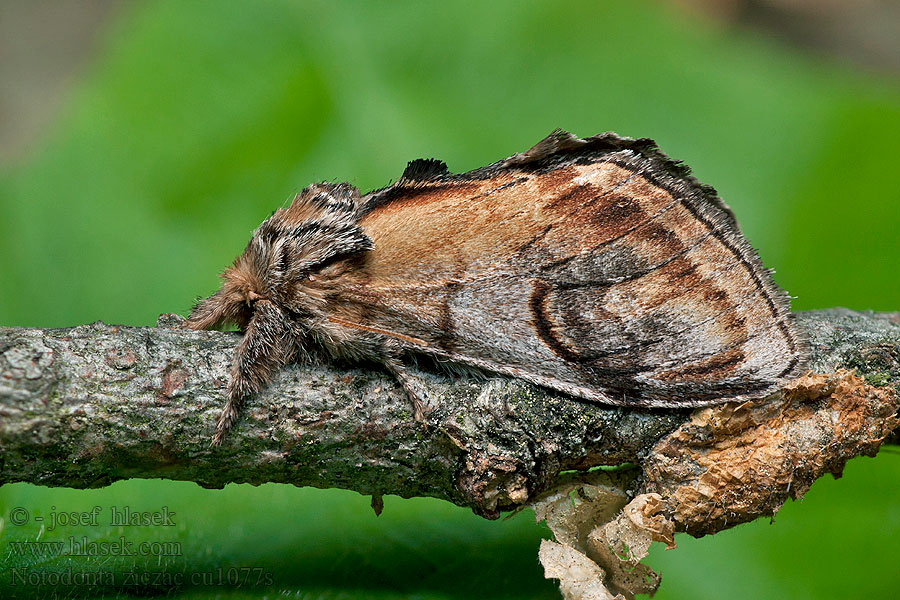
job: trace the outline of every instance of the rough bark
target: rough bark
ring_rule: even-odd
[[[231,482],[280,482],[320,487],[341,487],[373,495],[373,506],[382,494],[440,497],[490,518],[528,503],[558,483],[561,472],[603,465],[639,464],[635,490],[658,492],[668,499],[695,486],[684,478],[711,470],[688,440],[690,436],[738,435],[778,414],[787,428],[793,402],[823,410],[818,417],[836,418],[824,399],[841,384],[835,377],[812,392],[802,391],[741,407],[728,407],[729,425],[723,426],[721,409],[685,410],[627,410],[578,401],[510,378],[461,378],[430,371],[420,374],[435,405],[423,424],[415,421],[406,397],[392,379],[375,366],[323,365],[285,367],[265,393],[249,401],[239,422],[220,447],[210,448],[209,441],[223,398],[232,351],[240,336],[234,333],[187,331],[175,317],[163,316],[157,328],[112,326],[99,323],[63,329],[0,328],[0,483],[23,481],[49,486],[100,487],[122,478],[163,478],[194,481],[211,488]],[[852,455],[873,453],[896,424],[896,399],[891,388],[900,385],[900,313],[872,314],[835,309],[797,314],[813,346],[812,368],[819,373],[855,368],[879,393],[859,392],[867,398],[854,443],[841,444],[818,469],[808,469],[804,481],[841,468]],[[836,447],[834,432],[813,426],[794,428],[788,435],[801,436],[796,452]],[[666,505],[679,530],[701,535],[735,523],[727,512],[701,529],[688,516],[679,521],[675,505]],[[787,486],[772,503],[745,507],[741,520],[773,512],[786,497],[803,489]],[[785,449],[784,462],[807,460]],[[715,484],[729,486],[726,476]]]

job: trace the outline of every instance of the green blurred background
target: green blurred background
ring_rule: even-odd
[[[95,321],[151,326],[162,311],[183,313],[217,286],[216,274],[242,249],[255,225],[306,184],[322,180],[350,181],[364,191],[395,180],[411,158],[439,156],[455,171],[469,170],[525,149],[558,126],[584,136],[604,131],[655,138],[666,153],[686,162],[732,206],[745,232],[800,309],[846,306],[855,309],[900,310],[900,186],[896,185],[900,114],[900,79],[890,60],[868,61],[815,44],[799,45],[783,30],[747,25],[739,12],[706,13],[660,2],[623,0],[600,2],[159,2],[99,3],[104,16],[66,85],[34,97],[35,106],[57,97],[52,119],[25,143],[4,141],[0,175],[0,325],[55,327]],[[538,540],[550,534],[526,512],[507,521],[487,522],[462,509],[429,499],[386,498],[384,515],[376,519],[365,498],[351,492],[270,485],[207,490],[185,482],[127,481],[100,490],[78,491],[17,484],[0,488],[0,597],[49,598],[54,590],[10,586],[12,568],[45,573],[106,570],[143,575],[146,583],[166,583],[165,575],[202,573],[211,587],[94,588],[85,585],[55,590],[65,597],[119,597],[122,592],[190,598],[558,598],[555,582],[544,580],[537,559]],[[654,550],[647,562],[664,574],[658,598],[896,598],[900,587],[900,455],[887,449],[876,459],[854,459],[841,480],[822,479],[800,503],[789,503],[772,523],[759,521],[700,541],[680,536],[677,551]],[[9,541],[69,539],[178,542],[182,549],[173,556],[28,558],[12,555]],[[32,517],[88,508],[119,506],[176,512],[176,527],[135,531],[106,526],[42,530]],[[37,49],[55,49],[67,39],[40,23],[16,34]],[[15,98],[31,70],[2,78],[2,97]],[[217,585],[240,567],[256,569],[242,587]],[[9,521],[12,508],[25,507],[32,519],[20,527]],[[0,20],[17,12],[4,3]]]

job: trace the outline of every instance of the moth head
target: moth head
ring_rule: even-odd
[[[254,317],[259,302],[269,302],[281,309],[279,313],[300,320],[314,318],[322,304],[328,280],[341,272],[336,266],[372,248],[372,242],[357,224],[360,206],[360,195],[356,188],[348,184],[322,184],[306,187],[287,208],[278,209],[257,228],[243,252],[222,275],[222,286],[216,293],[196,305],[188,320],[188,326],[194,329],[211,329],[233,322],[244,332]]]

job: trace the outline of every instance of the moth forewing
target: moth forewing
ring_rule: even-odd
[[[367,272],[393,314],[371,313],[375,322],[384,317],[392,327],[408,326],[429,342],[428,352],[500,372],[509,373],[580,396],[618,404],[664,406],[698,405],[764,395],[801,368],[803,344],[794,331],[786,300],[744,240],[728,210],[709,189],[690,179],[684,169],[664,160],[647,142],[622,140],[614,152],[604,148],[614,139],[607,134],[578,145],[571,155],[530,153],[528,161],[395,187],[378,193],[379,202],[360,222],[376,244]],[[418,216],[413,227],[408,217],[410,210]]]
[[[786,295],[778,289],[741,233],[731,213],[710,188],[692,179],[687,168],[665,157],[650,140],[633,140],[606,133],[585,140],[557,131],[526,152],[465,174],[450,174],[439,160],[412,161],[398,183],[361,197],[349,185],[313,185],[259,229],[246,253],[268,256],[277,246],[278,260],[246,260],[261,290],[251,289],[228,275],[213,305],[253,293],[273,302],[292,325],[279,343],[305,348],[324,347],[330,354],[381,361],[416,396],[402,366],[405,355],[423,353],[493,372],[516,376],[581,398],[630,406],[693,406],[765,396],[803,368],[806,346],[793,324]],[[209,314],[244,314],[228,304],[198,311],[194,324],[209,323]],[[237,360],[253,371],[254,359],[239,348]],[[268,381],[274,362],[267,362],[254,377]]]

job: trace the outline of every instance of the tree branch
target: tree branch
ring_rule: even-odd
[[[391,378],[376,368],[324,365],[286,367],[264,393],[247,403],[242,418],[220,448],[208,447],[223,397],[230,362],[239,334],[181,330],[178,318],[163,315],[157,328],[112,326],[99,323],[63,329],[0,328],[0,483],[23,481],[49,486],[100,487],[122,478],[163,478],[194,481],[209,488],[232,482],[283,482],[297,485],[346,488],[373,495],[373,506],[381,494],[438,497],[492,518],[524,504],[555,485],[563,471],[634,462],[644,468],[639,490],[672,495],[710,466],[698,458],[686,438],[700,431],[737,436],[776,412],[790,418],[792,403],[811,406],[823,418],[847,418],[821,398],[840,387],[838,378],[817,388],[738,407],[727,405],[728,427],[710,425],[710,415],[723,419],[723,408],[691,410],[626,410],[575,400],[516,380],[457,378],[430,372],[421,375],[435,404],[425,423],[415,422],[407,399]],[[813,349],[812,368],[819,373],[851,367],[877,386],[900,386],[900,313],[873,314],[834,309],[798,314],[801,325],[809,331]],[[829,457],[822,468],[838,472],[846,460],[861,452],[872,454],[895,425],[896,397],[885,387],[877,393],[856,390],[866,400],[855,413],[854,439],[835,448],[835,435],[815,426],[795,431],[801,447]],[[688,517],[676,521],[678,529],[701,534],[735,523],[725,514],[704,528]],[[777,509],[791,492],[789,488],[767,505],[748,508],[743,520]],[[806,478],[822,475],[813,468]]]

